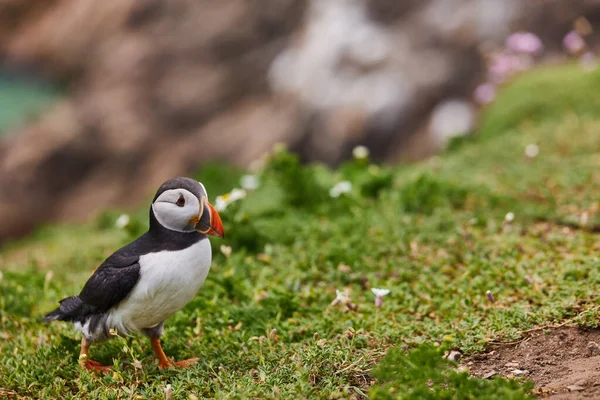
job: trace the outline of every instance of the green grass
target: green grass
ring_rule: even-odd
[[[585,326],[596,326],[600,277],[597,236],[600,174],[600,101],[593,96],[600,88],[600,73],[583,72],[576,66],[536,70],[515,80],[484,113],[476,136],[453,145],[450,151],[422,163],[394,167],[374,166],[364,161],[352,161],[333,171],[319,165],[301,166],[294,156],[279,148],[271,154],[261,175],[261,187],[223,212],[226,240],[213,239],[214,262],[209,278],[195,299],[166,323],[164,350],[177,359],[199,356],[200,360],[192,369],[159,371],[148,342],[144,337],[118,338],[92,347],[91,357],[116,366],[114,374],[100,377],[81,370],[77,364],[79,336],[67,323],[41,324],[38,319],[63,297],[77,293],[96,266],[115,249],[131,240],[147,226],[147,204],[132,215],[132,223],[122,231],[113,226],[119,210],[109,211],[87,225],[45,227],[26,239],[6,246],[0,254],[3,278],[0,284],[0,387],[6,392],[34,398],[160,398],[169,383],[175,398],[397,398],[524,398],[531,385],[500,379],[482,381],[458,372],[440,356],[445,349],[456,348],[466,353],[481,351],[490,340],[514,340],[531,327],[570,321]],[[237,184],[241,173],[229,167],[208,165],[197,175],[205,184],[212,198]],[[353,192],[332,200],[328,189],[343,179],[353,182]],[[337,290],[348,290],[353,307],[332,304]],[[389,288],[381,308],[376,308],[371,288]],[[525,158],[524,147],[532,142],[538,144],[541,153],[534,159]],[[232,246],[230,258],[220,252],[220,245]],[[488,289],[495,295],[494,304],[485,296]],[[508,212],[515,214],[512,223],[504,220]]]

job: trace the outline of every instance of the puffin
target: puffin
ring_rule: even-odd
[[[160,342],[165,321],[192,300],[204,282],[211,266],[212,253],[208,236],[224,237],[222,220],[213,206],[209,203],[207,193],[202,183],[188,177],[177,177],[165,181],[158,189],[151,204],[149,214],[150,221],[148,231],[132,242],[119,249],[111,255],[96,269],[79,294],[62,299],[58,308],[46,314],[42,321],[47,322],[56,320],[72,322],[76,330],[82,333],[79,365],[89,370],[108,372],[111,368],[90,359],[88,353],[92,343],[104,341],[117,335],[124,336],[139,334],[147,336],[158,359],[160,369],[172,366],[186,368],[193,364],[198,358],[173,362],[165,355]]]

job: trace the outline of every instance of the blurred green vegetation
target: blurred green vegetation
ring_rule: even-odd
[[[146,338],[120,338],[92,347],[92,358],[115,365],[115,373],[104,377],[81,371],[77,364],[79,336],[67,323],[40,324],[39,318],[65,296],[77,293],[94,269],[106,256],[147,229],[148,203],[130,215],[130,223],[121,230],[114,225],[122,210],[110,210],[86,225],[44,227],[30,237],[5,247],[0,255],[4,275],[0,283],[0,387],[34,398],[100,398],[161,397],[166,384],[171,384],[175,398],[203,397],[232,398],[366,398],[419,398],[428,387],[433,398],[524,398],[531,385],[502,380],[482,381],[454,371],[454,366],[443,360],[439,349],[449,345],[468,353],[482,350],[490,340],[515,340],[533,326],[569,321],[586,326],[596,326],[600,277],[597,236],[600,178],[600,125],[594,92],[600,84],[600,72],[586,72],[575,66],[536,69],[518,78],[483,112],[479,131],[471,138],[454,143],[448,151],[421,163],[398,166],[373,165],[367,160],[351,160],[333,171],[321,165],[301,165],[296,156],[279,147],[265,161],[258,188],[221,211],[227,238],[212,239],[214,260],[209,278],[195,299],[166,323],[164,348],[174,358],[201,357],[192,369],[159,371]],[[205,184],[211,199],[238,186],[242,171],[212,163],[193,175]],[[328,190],[343,180],[352,182],[350,191],[332,199]],[[347,290],[353,306],[331,305],[337,290]],[[381,308],[375,307],[372,288],[389,288]],[[540,153],[533,159],[525,155],[526,145],[537,144]],[[231,246],[231,256],[224,255],[221,246]],[[497,302],[487,300],[486,290],[493,292]],[[143,363],[141,370],[132,364],[135,358]]]

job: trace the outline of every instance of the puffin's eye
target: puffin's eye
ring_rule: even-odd
[[[185,199],[183,195],[180,195],[177,201],[176,200],[176,205],[179,205],[177,206],[183,207],[185,204]]]

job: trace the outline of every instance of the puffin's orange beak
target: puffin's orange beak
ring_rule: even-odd
[[[218,213],[212,205],[207,201],[209,200],[204,199],[204,205],[202,215],[199,216],[199,219],[195,227],[198,232],[213,236],[224,237],[224,231],[222,221]]]

